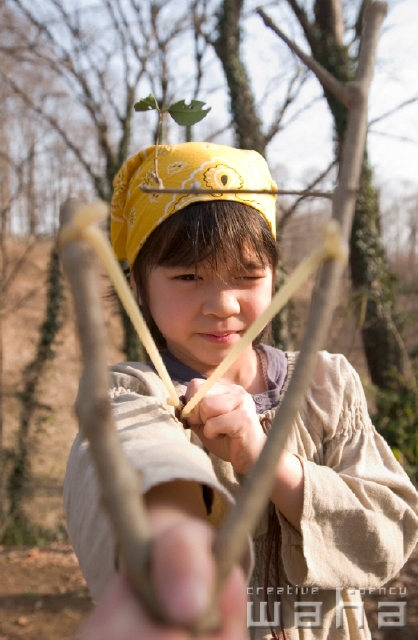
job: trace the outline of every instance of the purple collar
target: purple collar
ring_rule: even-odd
[[[287,377],[288,368],[286,355],[283,351],[267,345],[261,344],[258,348],[262,350],[267,358],[267,370],[266,370],[268,386],[268,390],[260,394],[256,394],[252,396],[256,405],[257,413],[263,413],[267,410],[272,408],[278,404],[283,386]],[[207,376],[200,373],[178,360],[171,352],[166,349],[161,352],[162,358],[172,380],[181,384],[187,385],[190,380],[194,378],[207,379]],[[146,363],[150,366],[154,369],[152,363]]]

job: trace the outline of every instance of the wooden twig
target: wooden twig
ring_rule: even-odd
[[[152,176],[157,186],[158,191],[164,186],[158,172],[158,153],[162,129],[163,117],[163,113],[160,109],[158,112],[158,121],[156,138],[155,142],[154,161],[154,170]]]
[[[268,503],[278,459],[300,408],[314,371],[317,353],[323,343],[331,319],[343,266],[338,260],[331,260],[324,266],[319,285],[312,302],[310,317],[298,360],[286,394],[273,422],[266,444],[252,470],[238,494],[236,506],[229,511],[218,533],[215,543],[215,554],[218,565],[218,578],[217,593],[219,593],[231,569],[241,558],[245,550],[249,534],[254,531],[257,523]],[[337,187],[333,204],[333,216],[340,224],[344,237],[348,240],[353,218],[356,192],[359,180],[365,145],[367,125],[367,98],[374,68],[376,47],[381,24],[386,13],[386,4],[377,1],[370,7],[359,53],[359,61],[355,80],[352,84],[353,101],[349,112],[346,137],[343,148],[339,183]]]
[[[155,593],[150,575],[151,558],[150,551],[150,537],[145,504],[140,491],[141,481],[140,474],[134,471],[123,452],[113,420],[110,402],[108,397],[109,381],[107,365],[106,331],[100,301],[96,253],[98,247],[93,229],[87,224],[84,228],[73,222],[80,212],[85,211],[93,216],[102,217],[98,209],[107,206],[102,203],[86,207],[78,200],[70,199],[60,209],[60,257],[69,282],[73,297],[83,363],[83,367],[76,404],[76,412],[81,432],[88,441],[98,479],[101,500],[111,522],[117,544],[118,554],[132,590],[154,619],[162,623],[169,623]],[[217,611],[212,607],[202,619],[190,624],[188,628],[193,635],[216,628],[218,620]]]
[[[272,189],[211,189],[193,188],[193,187],[185,189],[177,188],[166,188],[162,186],[155,188],[143,185],[139,188],[144,192],[148,193],[169,194],[199,194],[222,195],[226,193],[235,194],[254,194],[277,195],[289,195],[309,197],[333,198],[334,192],[314,190],[294,190]]]
[[[287,222],[297,208],[306,198],[303,192],[302,193],[292,204],[292,205],[283,210],[283,212],[278,221],[278,237],[280,237],[283,232],[285,226]],[[337,159],[334,159],[307,187],[305,193],[309,193],[319,183],[326,177],[331,170],[337,163]]]

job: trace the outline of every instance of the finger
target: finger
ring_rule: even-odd
[[[169,618],[173,623],[184,624],[191,622],[206,611],[209,605],[214,585],[215,566],[212,551],[212,531],[203,523],[196,521],[186,527],[179,525],[173,527],[168,530],[155,541],[153,555],[153,576],[156,587]]]
[[[232,412],[248,402],[245,391],[237,385],[231,385],[221,389],[215,394],[208,394],[199,402],[192,414],[187,418],[190,425],[204,423],[210,418],[224,415]],[[249,397],[252,403],[251,396]]]
[[[231,438],[240,437],[248,421],[248,417],[244,412],[237,410],[218,416],[208,418],[203,427],[203,434],[206,439],[212,440],[220,436],[227,436]]]
[[[220,608],[221,618],[223,622],[222,632],[216,636],[214,640],[244,640],[248,639],[248,633],[246,616],[247,608],[246,581],[242,570],[234,566],[224,588],[220,600]]]
[[[206,381],[205,379],[195,378],[190,380],[187,386],[186,396],[189,400]],[[206,395],[217,394],[226,391],[228,388],[239,385],[228,384],[217,382],[210,388]]]
[[[76,635],[74,640],[153,640],[157,637],[161,640],[187,640],[188,634],[179,630],[163,628],[149,619],[131,591],[126,579],[119,574],[114,580],[103,598]]]
[[[200,386],[201,386],[205,383],[205,379],[194,378],[192,379],[191,379],[187,385],[187,387],[185,395],[188,401],[189,400],[195,395],[195,394],[198,390]]]
[[[191,380],[187,386],[185,395],[187,403],[196,394],[198,390],[205,382],[205,380],[195,378]],[[230,393],[230,389],[232,385],[225,385],[217,383],[205,394],[204,398],[223,395]],[[189,424],[199,424],[204,422],[204,416],[201,415],[202,399],[192,411],[187,420]]]

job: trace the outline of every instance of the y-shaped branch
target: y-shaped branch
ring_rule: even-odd
[[[102,489],[103,499],[114,527],[132,587],[155,617],[161,619],[157,603],[152,597],[146,568],[149,535],[142,503],[139,498],[139,479],[126,463],[114,428],[107,396],[108,378],[106,370],[105,341],[98,297],[98,286],[94,276],[93,259],[89,248],[76,240],[81,234],[73,230],[67,234],[75,240],[62,249],[62,256],[73,290],[83,355],[84,367],[77,405],[78,416],[84,435],[88,438]],[[312,376],[317,352],[322,343],[330,321],[342,268],[341,261],[333,259],[324,266],[319,288],[315,295],[307,330],[295,371],[262,453],[238,496],[236,506],[228,514],[215,540],[215,553],[218,563],[218,579],[215,601],[232,566],[241,560],[248,539],[267,504],[279,455],[283,448]],[[341,166],[340,179],[333,203],[333,217],[340,224],[344,238],[348,239],[364,150],[367,122],[367,95],[372,76],[378,35],[387,5],[377,1],[370,9],[362,42],[356,79],[351,85],[351,104]],[[75,204],[68,204],[63,210],[63,217],[74,212]]]

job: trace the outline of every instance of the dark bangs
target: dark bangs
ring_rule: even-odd
[[[207,262],[214,270],[220,263],[227,264],[231,262],[237,264],[244,263],[249,254],[257,258],[262,267],[270,266],[275,269],[278,257],[277,245],[269,227],[263,216],[251,207],[234,201],[212,201],[194,203],[169,217],[165,222],[155,229],[142,248],[135,262],[150,268],[159,265],[169,267],[194,267],[203,262]]]
[[[152,232],[139,253],[132,267],[133,274],[142,302],[142,311],[157,344],[162,349],[165,343],[149,312],[147,282],[149,271],[155,266],[195,268],[203,261],[215,270],[222,265],[238,265],[247,263],[249,255],[264,268],[269,267],[275,272],[279,256],[278,246],[264,217],[252,207],[235,201],[212,200],[196,202],[172,215]]]

